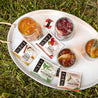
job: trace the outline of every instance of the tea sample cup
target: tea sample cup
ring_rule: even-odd
[[[74,25],[71,19],[70,19],[66,17],[62,17],[60,18],[56,21],[55,28],[55,33],[56,37],[60,40],[63,40],[71,38],[74,34],[73,30],[74,32]]]
[[[70,48],[63,48],[58,54],[57,59],[59,64],[64,67],[67,68],[65,67],[70,67],[76,63],[76,58],[77,60],[76,55]]]
[[[85,42],[84,48],[84,52],[83,56],[87,59],[90,60],[94,60],[98,59],[98,39],[90,39],[92,40],[88,40],[86,44]]]
[[[33,18],[29,17],[25,17],[21,19],[18,24],[18,29],[19,31],[27,41],[35,41],[36,40],[43,34],[42,29],[39,23],[36,22]]]

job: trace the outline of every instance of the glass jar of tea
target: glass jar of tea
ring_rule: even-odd
[[[98,39],[92,39],[88,41],[85,46],[85,53],[86,53],[88,57],[93,58],[98,58]]]
[[[43,34],[42,29],[39,23],[38,23],[33,19],[29,17],[24,17],[26,18],[21,19],[18,24],[18,29],[23,36],[27,41],[35,41],[36,40]]]
[[[72,37],[73,33],[74,26],[72,21],[68,18],[67,17],[63,17],[59,19],[58,19],[55,25],[55,31],[56,37],[60,40],[69,39],[67,38]]]
[[[68,48],[64,48],[66,49],[61,50],[59,53],[57,58],[60,65],[64,67],[69,67],[73,65],[74,63],[75,65],[76,60],[76,56],[74,52],[70,49]]]

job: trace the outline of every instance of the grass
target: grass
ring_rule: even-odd
[[[92,87],[85,90],[79,92],[79,93],[71,91],[63,91],[55,89],[50,88],[40,84],[32,79],[26,75],[15,65],[8,52],[8,49],[6,44],[4,44],[0,43],[0,98],[47,98],[51,97],[52,98],[98,98],[98,85],[96,85]],[[96,0],[0,0],[0,21],[4,22],[8,22],[12,23],[18,18],[24,14],[29,12],[32,11],[42,9],[53,9],[66,12],[74,15],[80,18],[85,21],[98,31],[98,1]],[[2,40],[6,40],[7,38],[7,34],[9,30],[10,27],[5,25],[0,25],[0,39]]]

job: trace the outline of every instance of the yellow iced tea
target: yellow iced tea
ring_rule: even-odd
[[[97,39],[93,39],[89,41],[88,41],[85,48],[86,49],[86,53],[91,57],[93,58],[97,58],[98,56],[98,40]]]
[[[18,27],[19,30],[26,40],[27,39],[29,41],[34,41],[38,39],[42,34],[42,30],[40,25],[34,20],[32,18],[26,17],[24,18],[19,22]]]

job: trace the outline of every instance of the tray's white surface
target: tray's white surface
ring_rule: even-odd
[[[88,88],[98,83],[98,59],[94,61],[90,61],[86,59],[81,55],[81,51],[83,47],[84,43],[90,39],[94,38],[98,38],[98,33],[89,25],[82,20],[78,18],[77,17],[67,13],[53,10],[37,10],[39,11],[34,11],[26,14],[17,19],[13,24],[17,24],[16,25],[15,29],[13,25],[12,25],[10,29],[8,35],[8,39],[6,40],[13,42],[10,44],[8,44],[8,48],[10,55],[17,66],[26,74],[35,80],[47,86],[54,88],[56,88],[57,82],[58,84],[58,79],[56,78],[54,78],[51,84],[49,84],[45,82],[31,73],[32,69],[36,63],[38,57],[42,56],[49,60],[50,61],[56,64],[57,64],[56,55],[52,60],[47,57],[35,44],[35,42],[31,42],[35,47],[39,49],[40,53],[36,59],[28,66],[24,65],[11,51],[17,47],[17,46],[22,40],[23,39],[21,34],[19,32],[17,28],[18,23],[21,18],[26,17],[31,17],[37,21],[42,27],[44,23],[47,18],[54,20],[54,24],[56,20],[61,17],[68,17],[72,20],[74,24],[74,28],[75,34],[73,38],[69,40],[62,41],[62,42],[64,45],[64,47],[68,47],[73,49],[78,56],[78,60],[76,64],[71,67],[67,68],[66,70],[78,72],[81,72],[82,74],[81,90]],[[51,28],[52,32],[54,32],[54,28]]]

